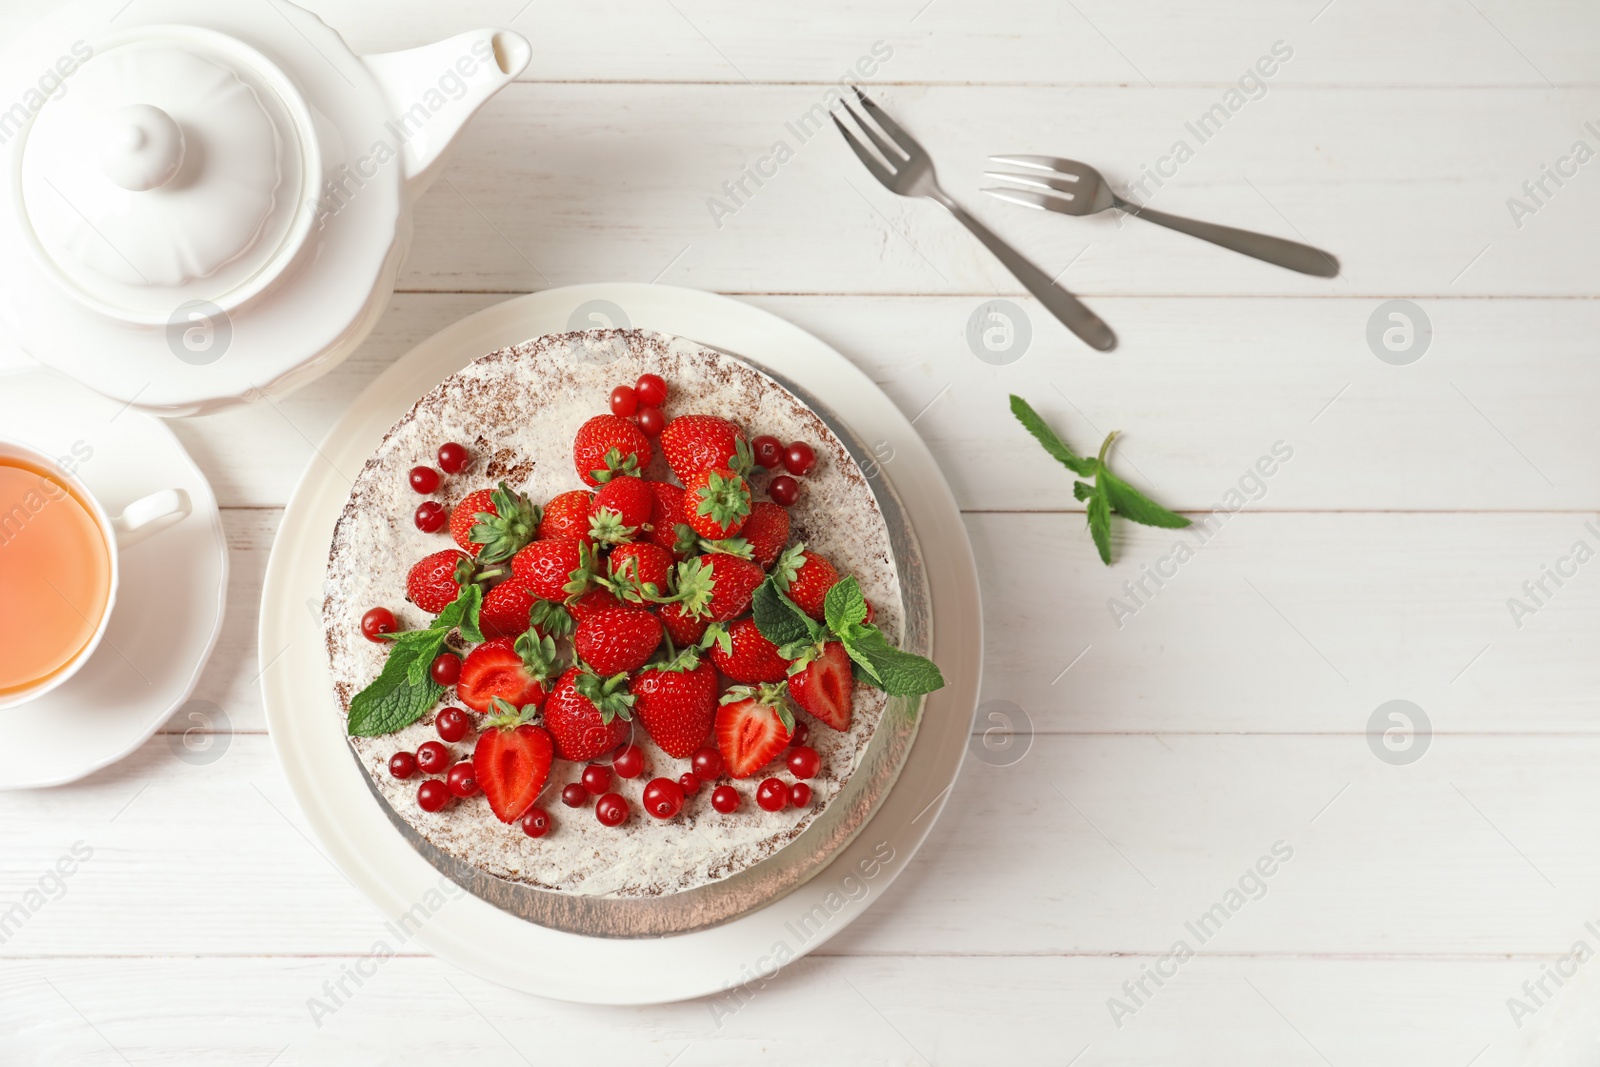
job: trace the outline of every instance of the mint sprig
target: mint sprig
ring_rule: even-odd
[[[1105,461],[1118,432],[1111,432],[1102,443],[1097,457],[1091,460],[1077,455],[1062,441],[1025,400],[1015,395],[1010,396],[1011,411],[1026,430],[1037,439],[1046,452],[1081,478],[1094,478],[1094,484],[1077,479],[1073,486],[1075,500],[1086,503],[1086,516],[1091,536],[1102,562],[1107,565],[1112,563],[1110,525],[1112,513],[1144,525],[1173,529],[1190,526],[1190,520],[1155,503],[1110,471]]]
[[[459,630],[463,638],[470,643],[480,643],[484,639],[478,624],[483,592],[477,584],[466,584],[456,599],[445,607],[426,629],[400,632],[389,635],[391,647],[383,668],[378,677],[351,699],[346,732],[351,736],[378,736],[395,732],[414,722],[438,702],[445,688],[434,682],[429,672],[431,664],[444,648],[446,639],[452,630]]]

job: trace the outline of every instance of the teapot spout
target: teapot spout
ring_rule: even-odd
[[[381,88],[387,110],[386,140],[399,143],[409,191],[413,200],[425,190],[442,168],[446,151],[467,121],[495,94],[516,78],[529,64],[532,52],[529,40],[511,30],[481,29],[419,48],[361,57]]]

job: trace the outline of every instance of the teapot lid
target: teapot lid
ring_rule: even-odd
[[[229,311],[269,286],[304,244],[314,221],[321,162],[309,111],[293,83],[266,57],[233,37],[195,26],[143,25],[102,40],[72,76],[70,89],[48,100],[35,116],[17,157],[23,233],[47,272],[78,301],[111,318],[131,323],[162,324],[185,301],[203,300]]]

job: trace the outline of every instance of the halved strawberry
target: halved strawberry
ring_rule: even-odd
[[[503,705],[496,705],[501,714],[486,723],[474,749],[472,759],[473,775],[495,815],[504,823],[512,823],[532,807],[547,781],[553,760],[554,746],[552,736],[544,729],[526,721],[522,712]]]
[[[407,597],[422,610],[436,615],[457,598],[462,583],[470,580],[473,571],[471,558],[458,550],[443,550],[428,555],[411,567],[407,579]]]
[[[697,536],[688,524],[683,491],[680,487],[666,482],[650,481],[648,485],[655,497],[655,507],[645,533],[647,539],[672,553],[675,560],[685,559],[694,551]]]
[[[784,592],[811,617],[820,621],[824,618],[824,605],[826,594],[839,579],[836,569],[823,557],[807,550],[801,542],[784,551],[775,564],[773,572],[778,588]]]
[[[603,414],[589,419],[578,429],[574,444],[574,464],[581,478],[589,486],[599,486],[617,474],[635,475],[647,467],[652,455],[652,447],[648,438],[633,422],[615,415]]]
[[[496,563],[508,559],[535,537],[541,516],[540,509],[524,494],[513,492],[503,480],[496,489],[475,491],[458,502],[450,516],[450,533],[461,547],[484,563]]]
[[[668,422],[660,436],[661,448],[669,466],[681,482],[687,485],[691,477],[710,468],[730,468],[741,473],[749,470],[751,463],[749,449],[744,432],[737,424],[716,415],[690,414],[677,417]]]
[[[587,490],[573,490],[557,495],[546,504],[538,531],[539,539],[561,538],[591,543],[589,531],[594,493]]]
[[[728,774],[735,778],[747,778],[761,770],[786,747],[793,732],[793,717],[784,700],[784,686],[763,685],[755,689],[737,687],[725,693],[715,718],[716,743]]]
[[[710,641],[708,650],[711,659],[721,673],[734,682],[748,685],[760,683],[776,683],[784,680],[788,673],[789,661],[780,655],[776,646],[760,633],[753,619],[744,618],[725,625],[715,623],[716,634]]]
[[[840,642],[828,641],[816,650],[796,661],[792,668],[795,672],[788,677],[789,692],[799,706],[826,725],[840,731],[848,730],[851,718],[854,679],[851,660]]]
[[[625,475],[619,475],[604,483],[595,495],[592,504],[589,532],[592,539],[603,544],[617,544],[635,539],[651,518],[655,505],[655,495],[641,478]]]
[[[512,574],[537,598],[559,602],[585,593],[590,586],[592,560],[588,546],[578,541],[563,539],[540,539],[528,544],[511,559]]]
[[[646,603],[667,595],[669,589],[672,560],[671,552],[647,540],[615,546],[608,559],[609,578],[603,583],[623,599],[633,603]]]
[[[544,706],[544,721],[562,758],[576,762],[588,761],[615,749],[627,739],[634,696],[626,690],[627,676],[620,674],[604,680],[590,672],[572,667],[557,682]]]
[[[499,583],[485,595],[480,609],[479,626],[486,638],[510,637],[515,638],[528,630],[530,626],[530,610],[538,600],[523,584],[513,579]]]
[[[541,638],[531,631],[517,638],[501,637],[485,642],[472,650],[462,664],[456,686],[457,699],[478,711],[487,711],[497,699],[516,709],[540,705],[546,698],[546,685],[558,667],[555,644],[549,636]]]
[[[709,734],[717,708],[717,673],[711,663],[701,660],[695,648],[688,648],[671,662],[645,668],[634,676],[629,687],[635,698],[633,710],[650,736],[662,749],[675,758],[688,758],[703,744]]]
[[[766,577],[761,567],[753,561],[722,552],[714,552],[678,564],[674,599],[682,603],[684,615],[706,618],[711,621],[726,621],[741,615],[749,606],[753,592]]]
[[[714,467],[695,474],[685,481],[684,500],[689,525],[701,536],[714,541],[737,536],[751,513],[751,493],[743,477],[726,467]]]
[[[605,677],[638,669],[649,659],[661,642],[663,629],[656,617],[643,607],[625,606],[595,611],[579,621],[572,646],[579,657],[596,672]]]

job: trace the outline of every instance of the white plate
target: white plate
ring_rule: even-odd
[[[955,500],[931,455],[904,416],[860,370],[820,340],[762,310],[713,294],[652,284],[572,286],[519,297],[471,316],[418,345],[369,387],[328,435],[289,503],[268,564],[260,620],[261,661],[273,664],[261,679],[268,726],[295,795],[335,864],[392,920],[410,914],[404,938],[484,978],[531,993],[587,1003],[646,1004],[703,996],[744,984],[825,942],[860,914],[905,867],[938,816],[967,749],[981,674],[982,628],[976,569]],[[374,801],[338,727],[318,614],[332,528],[349,495],[350,478],[417,397],[476,357],[536,335],[613,324],[658,330],[727,349],[801,383],[879,450],[921,542],[933,588],[934,654],[949,684],[928,700],[917,737],[899,781],[862,831],[827,869],[792,893],[717,927],[668,938],[603,940],[555,931],[526,922],[454,887],[407,844]]]
[[[76,473],[113,516],[134,500],[165,488],[182,488],[189,494],[193,511],[173,527],[120,552],[121,579],[111,623],[99,648],[78,673],[58,688],[18,707],[0,711],[0,728],[9,751],[28,753],[27,758],[0,761],[0,790],[71,783],[134,752],[189,698],[218,638],[224,615],[228,567],[227,548],[216,500],[208,482],[163,421],[109,400],[55,372],[39,369],[0,376],[0,425],[6,435],[28,442],[49,455],[69,455],[75,444],[93,450]]]

